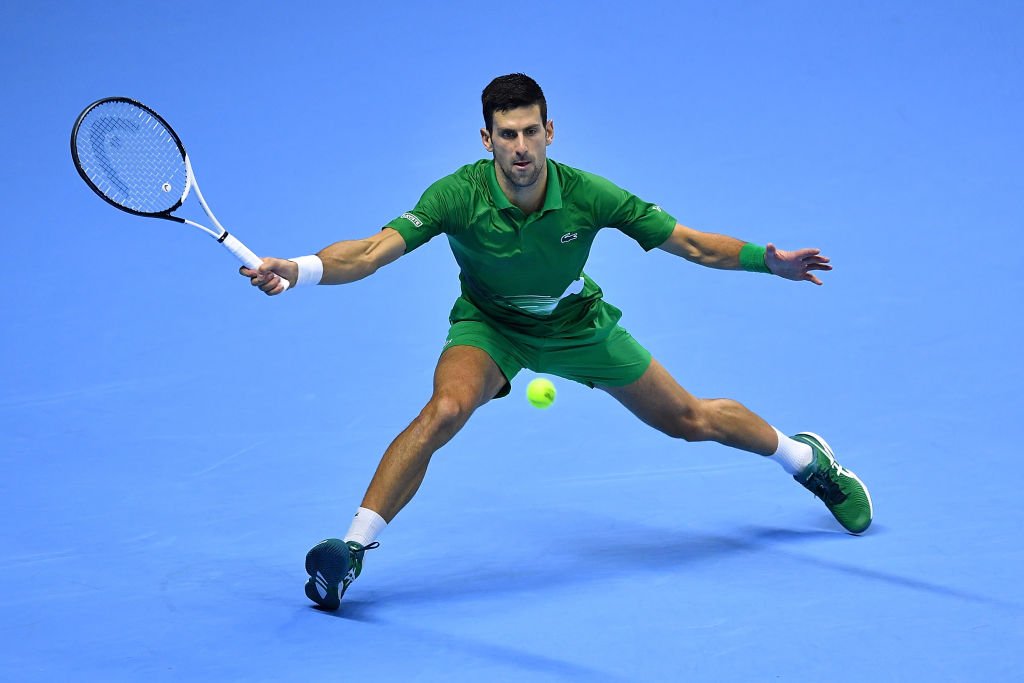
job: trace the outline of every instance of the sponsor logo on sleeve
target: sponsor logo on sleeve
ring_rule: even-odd
[[[577,239],[578,237],[578,232],[569,232],[561,236],[560,241],[563,245]]]
[[[413,224],[416,228],[420,229],[424,226],[422,220],[410,212],[406,212],[400,216]]]

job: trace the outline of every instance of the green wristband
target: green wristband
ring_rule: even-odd
[[[739,264],[742,269],[750,272],[771,273],[766,263],[765,257],[766,253],[766,248],[752,243],[745,243],[741,248],[739,255]]]

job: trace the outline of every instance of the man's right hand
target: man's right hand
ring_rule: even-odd
[[[295,286],[298,275],[298,265],[292,261],[270,257],[263,257],[263,262],[256,271],[243,265],[239,270],[240,274],[250,279],[252,285],[258,288],[269,296],[280,294],[284,289],[282,280],[287,280],[290,288]]]

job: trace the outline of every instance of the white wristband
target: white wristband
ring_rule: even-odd
[[[316,285],[320,283],[323,273],[323,262],[317,255],[308,255],[289,259],[298,265],[298,273],[296,287],[307,285]]]

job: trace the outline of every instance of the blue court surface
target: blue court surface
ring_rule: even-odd
[[[0,458],[0,681],[1008,681],[1024,679],[1024,508],[1020,480],[1024,191],[1022,5],[1014,2],[786,2],[759,3],[361,3],[209,3],[5,3],[0,13],[6,160]],[[459,283],[448,245],[440,238],[358,284],[293,291],[269,300],[238,276],[234,259],[198,230],[117,212],[94,196],[74,173],[68,143],[71,125],[85,104],[108,95],[134,96],[162,112],[183,137],[205,195],[223,223],[259,254],[296,257],[338,240],[365,237],[412,206],[429,183],[481,157],[479,93],[492,77],[525,70],[544,86],[556,132],[549,157],[605,176],[694,227],[788,248],[819,246],[836,266],[821,288],[756,274],[705,270],[607,229],[598,239],[586,270],[625,313],[622,322],[694,395],[735,397],[785,432],[820,432],[872,489],[876,522],[861,538],[844,533],[820,503],[771,462],[715,444],[686,444],[650,430],[604,393],[555,378],[559,400],[546,412],[527,405],[523,372],[509,397],[489,403],[434,459],[421,492],[384,532],[337,614],[319,612],[303,596],[303,555],[320,538],[343,535],[382,452],[425,403]]]

